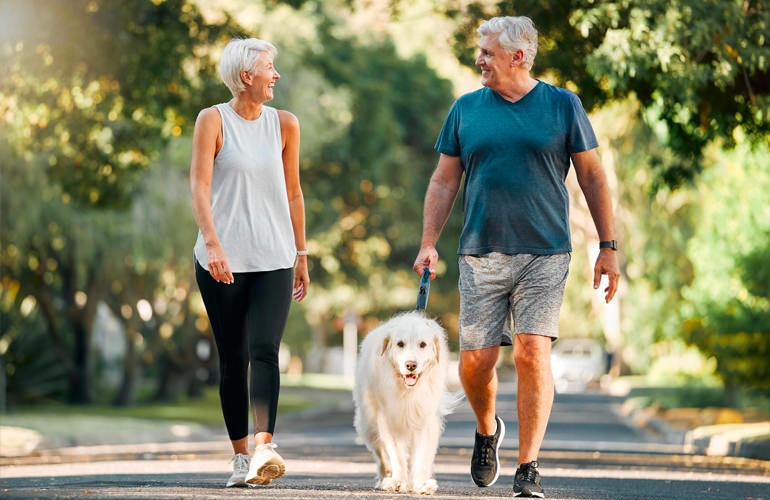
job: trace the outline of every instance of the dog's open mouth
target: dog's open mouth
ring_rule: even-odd
[[[409,387],[415,386],[419,378],[419,374],[410,373],[402,375],[403,378],[406,385]]]

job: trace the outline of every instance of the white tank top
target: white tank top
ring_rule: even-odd
[[[211,205],[216,233],[224,249],[232,272],[268,271],[293,267],[296,254],[282,159],[282,139],[278,113],[275,108],[264,106],[261,116],[255,120],[247,120],[240,116],[226,103],[216,105],[222,119],[222,147],[215,157],[211,187]],[[195,257],[202,267],[208,270],[207,253],[200,229],[194,249]]]

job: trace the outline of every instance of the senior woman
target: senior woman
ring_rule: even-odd
[[[299,154],[300,128],[298,120],[292,113],[264,105],[273,98],[274,87],[280,76],[274,65],[277,49],[267,41],[250,38],[232,40],[224,49],[220,63],[221,78],[232,94],[232,100],[201,110],[195,125],[190,173],[193,212],[199,229],[194,249],[196,277],[217,345],[220,371],[220,399],[225,424],[233,449],[233,472],[225,486],[265,485],[284,474],[285,464],[272,441],[275,428],[280,384],[278,354],[292,298],[300,302],[307,294],[309,283],[305,234],[304,200],[299,177]],[[253,421],[254,453],[249,455],[249,402]]]

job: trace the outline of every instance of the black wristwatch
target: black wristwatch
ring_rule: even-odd
[[[600,249],[605,248],[609,248],[613,250],[613,251],[617,251],[617,241],[615,240],[610,240],[608,241],[600,241],[599,246]]]

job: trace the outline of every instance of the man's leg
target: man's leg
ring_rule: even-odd
[[[539,470],[538,456],[543,442],[554,399],[554,385],[550,362],[551,343],[558,335],[559,316],[571,255],[567,254],[536,256],[521,256],[521,278],[513,295],[513,313],[516,332],[513,343],[514,359],[518,377],[517,404],[519,423],[519,466],[514,476],[513,497],[544,497]]]
[[[552,408],[554,396],[554,385],[550,362],[551,345],[552,339],[546,336],[526,334],[517,334],[514,338],[514,360],[518,377],[517,404],[519,423],[519,464],[537,461]]]
[[[477,422],[477,428],[475,434],[473,454],[471,460],[471,476],[475,484],[480,487],[491,486],[498,480],[500,471],[498,451],[504,437],[505,431],[504,423],[495,413],[498,380],[495,367],[499,350],[499,346],[474,350],[461,350],[460,359],[460,378],[467,397],[476,416]]]
[[[471,476],[475,484],[481,487],[491,486],[498,480],[500,471],[498,451],[505,436],[505,426],[503,420],[496,415],[496,401],[498,386],[496,366],[501,345],[511,345],[512,341],[507,323],[510,313],[509,297],[512,283],[509,273],[504,271],[509,267],[510,257],[500,254],[492,254],[483,257],[462,255],[458,261],[460,272],[459,288],[460,294],[460,359],[459,374],[463,388],[476,417],[477,423],[471,460]]]
[[[460,351],[459,376],[467,398],[476,417],[477,423],[477,431],[482,434],[490,435],[495,433],[497,425],[495,418],[498,381],[495,367],[500,350],[499,346],[475,350],[464,350]]]

